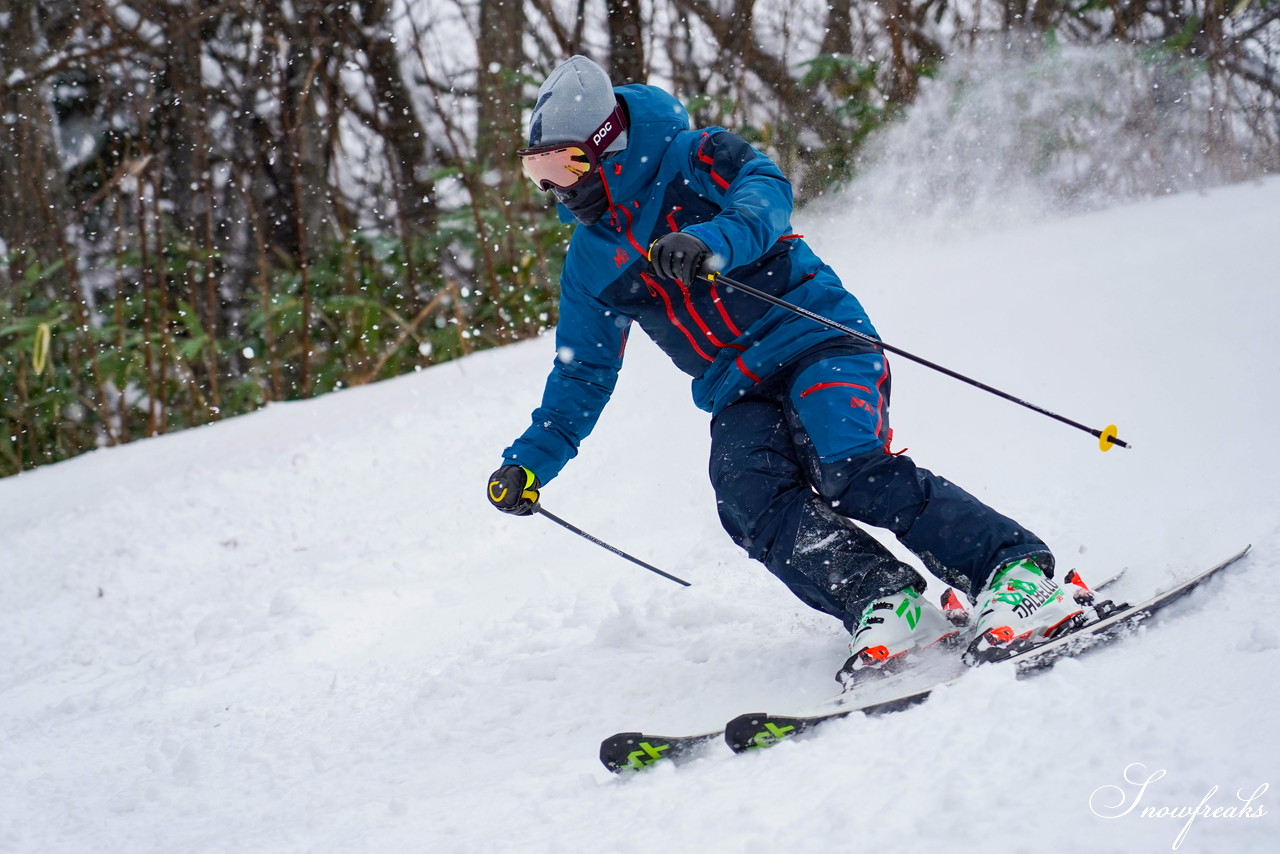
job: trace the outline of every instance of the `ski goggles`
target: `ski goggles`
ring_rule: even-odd
[[[626,128],[625,119],[619,103],[587,141],[568,144],[562,142],[522,150],[517,152],[526,175],[541,189],[545,191],[555,187],[566,189],[575,185],[587,174],[599,165],[604,152]]]

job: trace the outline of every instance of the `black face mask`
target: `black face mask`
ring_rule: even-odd
[[[601,171],[597,168],[586,175],[572,187],[568,188],[551,187],[552,191],[558,202],[568,208],[575,218],[584,225],[591,225],[597,222],[609,207],[609,201]]]

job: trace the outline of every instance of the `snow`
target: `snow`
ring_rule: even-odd
[[[597,764],[598,740],[618,730],[702,731],[744,711],[797,711],[831,694],[846,640],[836,622],[805,608],[720,532],[705,472],[706,418],[689,404],[687,384],[644,337],[634,336],[617,395],[583,452],[543,494],[548,510],[694,584],[682,589],[539,518],[509,518],[488,509],[481,487],[503,447],[523,429],[555,352],[549,336],[403,377],[72,460],[0,482],[0,852],[819,852],[908,848],[921,851],[1275,851],[1275,783],[1280,760],[1272,713],[1280,702],[1279,448],[1280,312],[1280,178],[950,239],[872,229],[870,212],[856,210],[797,223],[864,302],[886,340],[1097,428],[1114,421],[1133,448],[1101,453],[1090,436],[899,359],[894,360],[896,445],[1032,527],[1088,579],[1130,567],[1115,593],[1139,598],[1252,542],[1253,554],[1135,638],[1027,681],[988,667],[908,713],[837,721],[815,736],[742,758],[718,750],[689,765],[617,779]]]

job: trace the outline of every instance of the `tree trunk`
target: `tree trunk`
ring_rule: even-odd
[[[64,231],[70,223],[69,198],[60,155],[57,121],[52,109],[51,81],[36,74],[47,54],[46,38],[40,27],[41,5],[37,0],[9,0],[9,26],[0,32],[0,200],[0,238],[15,255],[10,267],[14,278],[20,278],[33,263],[45,269],[59,261],[71,264],[74,258],[64,257]],[[63,269],[50,279],[49,288],[60,290],[69,280],[69,270]]]
[[[606,0],[610,53],[609,73],[614,86],[645,82],[647,78],[644,49],[642,20],[638,0]]]
[[[517,73],[524,63],[522,42],[526,21],[523,0],[480,0],[477,84],[477,123],[476,148],[477,161],[488,168],[499,170],[505,178],[516,178],[513,153],[523,147],[523,87]]]
[[[399,170],[393,178],[402,190],[403,216],[413,229],[433,232],[437,226],[439,214],[432,171],[439,166],[431,162],[423,126],[417,116],[401,69],[392,27],[393,10],[388,2],[373,2],[366,4],[365,20],[360,36],[351,35],[352,44],[365,54],[372,86],[371,96],[375,106],[377,130],[392,151],[392,158]]]

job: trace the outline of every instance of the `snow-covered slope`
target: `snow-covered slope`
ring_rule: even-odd
[[[1253,555],[1141,636],[1023,683],[992,667],[905,714],[832,723],[821,735],[740,759],[725,754],[627,779],[610,777],[594,760],[599,739],[617,730],[683,731],[710,728],[743,711],[797,709],[830,694],[846,641],[835,622],[803,607],[721,534],[705,475],[706,419],[689,404],[686,381],[638,334],[615,399],[583,453],[543,494],[547,509],[695,584],[684,590],[539,519],[510,519],[488,509],[481,489],[501,450],[524,426],[552,357],[550,338],[478,355],[408,377],[104,452],[0,482],[0,852],[494,852],[1167,851],[1272,851],[1280,830],[1275,789],[1259,794],[1246,817],[1178,819],[1169,810],[1245,806],[1236,797],[1280,782],[1274,711],[1280,704],[1280,500],[1279,179],[944,242],[866,236],[855,215],[798,223],[862,299],[889,341],[1096,427],[1114,421],[1134,448],[1102,454],[1089,436],[897,359],[893,409],[897,445],[1033,528],[1088,577],[1130,567],[1117,593],[1139,597],[1252,541]]]

